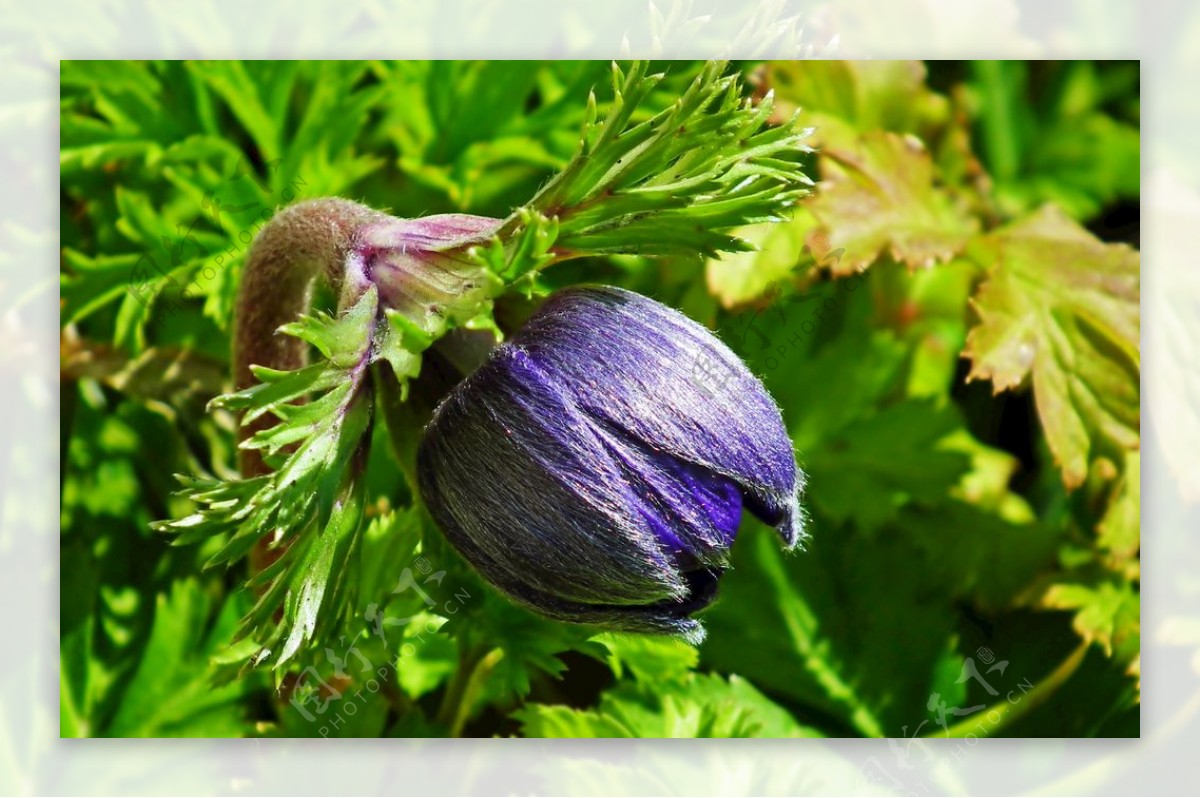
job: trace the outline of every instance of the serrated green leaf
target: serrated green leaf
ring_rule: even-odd
[[[709,255],[746,246],[724,231],[757,221],[777,219],[811,184],[801,168],[806,133],[794,119],[775,127],[766,127],[772,104],[769,97],[756,104],[741,98],[741,86],[735,76],[723,76],[726,64],[711,61],[673,105],[644,121],[634,122],[634,114],[663,78],[659,75],[647,75],[645,63],[632,63],[627,74],[613,63],[614,108],[603,118],[587,125],[575,157],[527,206],[508,220],[506,231],[522,226],[519,213],[535,212],[558,222],[557,248],[562,256],[624,252],[651,255]]]
[[[249,584],[262,589],[258,602],[242,621],[238,636],[257,639],[263,651],[254,664],[270,661],[276,668],[293,658],[302,645],[334,634],[344,609],[356,604],[347,564],[356,548],[363,515],[363,467],[373,411],[368,365],[377,317],[377,293],[373,287],[340,317],[311,317],[286,327],[284,331],[308,341],[330,359],[290,372],[259,368],[255,373],[263,382],[239,393],[217,398],[214,405],[243,410],[243,425],[268,412],[280,420],[242,443],[243,447],[262,450],[277,467],[270,475],[229,481],[187,480],[182,495],[199,505],[196,512],[181,519],[156,523],[157,530],[178,533],[180,542],[189,543],[220,536],[224,545],[209,559],[209,567],[236,562],[269,535],[273,562],[253,576]],[[313,391],[324,392],[308,403],[294,404]]]
[[[801,726],[783,709],[764,696],[747,681],[735,675],[725,678],[715,675],[692,674],[683,681],[634,686],[626,681],[604,695],[597,710],[579,710],[560,706],[528,705],[516,713],[526,737],[592,738],[603,737],[677,738],[779,738],[820,736],[811,729]]]
[[[1009,607],[1034,585],[1038,578],[1055,567],[1061,538],[1053,530],[1040,523],[1014,523],[966,502],[947,501],[932,509],[911,507],[901,512],[895,526],[923,554],[922,563],[925,577],[955,599],[966,598],[985,611],[997,613]]]
[[[649,683],[681,677],[697,665],[699,658],[698,651],[691,644],[677,638],[613,633],[604,633],[592,639],[609,651],[607,658],[618,679],[627,671],[640,681]]]
[[[440,629],[445,620],[429,613],[417,613],[406,626],[404,635],[399,644],[400,655],[397,665],[397,678],[402,689],[414,699],[427,695],[447,683],[458,668],[460,659],[457,640]]]
[[[805,206],[822,225],[811,233],[807,242],[814,253],[839,252],[830,269],[837,274],[850,274],[886,255],[915,269],[946,261],[964,248],[979,224],[956,205],[949,195],[935,186],[931,156],[918,138],[891,133],[871,132],[846,145],[824,149],[820,160],[822,188]]]
[[[1050,609],[1075,610],[1074,628],[1084,641],[1098,645],[1105,654],[1136,675],[1140,656],[1140,592],[1129,582],[1102,581],[1097,584],[1064,583],[1051,586],[1042,598],[1042,605]]]
[[[351,369],[360,363],[368,354],[378,313],[378,290],[372,285],[350,308],[335,319],[327,315],[305,316],[280,328],[280,332],[304,340],[316,347],[335,369]]]
[[[967,471],[970,461],[962,454],[944,446],[940,443],[961,424],[955,413],[947,409],[940,410],[927,402],[909,401],[888,408],[825,439],[806,454],[811,500],[830,518],[840,523],[852,519],[866,529],[876,528],[895,518],[900,508],[910,503],[927,504],[939,500]],[[862,496],[873,496],[872,502],[863,502]]]
[[[140,283],[133,284],[133,271],[139,263],[141,256],[134,254],[92,257],[68,248],[64,250],[64,258],[68,267],[61,276],[60,294],[63,305],[61,312],[64,322],[73,322],[84,318],[128,290],[138,290]]]
[[[898,60],[858,61],[821,60],[808,63],[797,61],[774,62],[768,65],[764,80],[777,94],[781,111],[800,109],[814,129],[813,145],[819,149],[844,147],[851,144],[861,131],[883,130],[901,133],[918,133],[932,121],[941,119],[947,111],[945,99],[928,88],[925,82],[927,70],[922,62]]]
[[[725,308],[739,307],[764,297],[775,287],[789,278],[804,259],[803,240],[806,229],[811,223],[811,218],[806,216],[801,220],[795,219],[779,223],[766,223],[738,229],[734,235],[755,247],[751,250],[724,253],[706,263],[706,280],[710,292],[717,297]]]
[[[265,105],[260,87],[252,77],[245,63],[238,61],[188,62],[188,68],[209,86],[213,92],[222,98],[253,138],[260,152],[267,160],[281,154],[281,148],[278,114],[272,114]],[[275,87],[276,92],[286,97],[287,82],[280,81]]]
[[[991,379],[996,391],[1015,388],[1030,375],[1041,422],[1068,489],[1079,486],[1086,476],[1092,459],[1098,456],[1118,457],[1139,445],[1140,404],[1139,383],[1139,256],[1127,246],[1103,244],[1051,206],[988,236],[972,247],[971,257],[988,269],[988,278],[972,300],[981,321],[969,334],[966,355],[972,360],[971,379]]]
[[[208,661],[232,632],[237,616],[236,606],[230,601],[214,612],[211,602],[197,582],[183,581],[175,584],[169,595],[159,596],[151,635],[119,710],[105,733],[110,737],[147,737],[170,736],[215,737],[237,736],[242,731],[245,715],[239,700],[249,686],[244,681],[213,689]]]
[[[344,592],[353,588],[347,582],[348,570],[344,564],[353,554],[362,520],[364,483],[350,476],[334,506],[328,524],[311,542],[304,558],[297,563],[298,584],[294,581],[284,604],[284,623],[291,628],[276,655],[276,664],[283,664],[293,657],[301,645],[312,640],[319,620],[329,623],[332,608],[345,603],[332,596],[326,599],[326,593]]]
[[[1140,493],[1140,451],[1127,453],[1123,466],[1121,480],[1117,485],[1108,508],[1098,526],[1098,545],[1110,554],[1116,564],[1123,564],[1137,555],[1140,548],[1140,524],[1141,516]]]
[[[894,535],[880,536],[867,541],[835,526],[816,529],[803,554],[790,556],[780,552],[778,543],[765,529],[743,528],[734,549],[731,571],[723,578],[720,599],[702,617],[709,632],[701,651],[702,664],[742,675],[775,694],[787,696],[838,718],[843,733],[885,737],[924,716],[930,678],[954,633],[951,601],[931,601],[929,580],[913,565],[911,545]],[[898,572],[897,563],[908,563],[910,567]]]

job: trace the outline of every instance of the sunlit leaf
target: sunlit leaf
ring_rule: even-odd
[[[223,737],[239,734],[245,721],[245,711],[239,700],[248,685],[244,682],[213,688],[213,674],[208,660],[226,641],[236,625],[237,609],[231,602],[214,612],[211,601],[196,581],[177,582],[169,595],[158,598],[152,632],[119,711],[106,731],[108,736],[127,737],[182,736]]]
[[[1108,509],[1098,525],[1098,544],[1109,553],[1117,563],[1123,563],[1136,555],[1140,548],[1140,526],[1141,514],[1140,491],[1140,452],[1130,452],[1126,457],[1121,479],[1116,487],[1114,496]]]
[[[828,252],[840,254],[831,269],[837,274],[851,273],[885,255],[913,267],[926,267],[945,261],[961,251],[979,224],[957,207],[951,197],[934,184],[934,173],[930,155],[918,138],[890,133],[870,132],[851,143],[823,150],[820,162],[822,189],[807,206],[822,226],[808,236],[807,245],[824,260]]]
[[[1092,586],[1073,583],[1058,584],[1049,588],[1042,599],[1043,607],[1075,611],[1074,626],[1081,639],[1097,645],[1108,655],[1135,673],[1140,655],[1140,595],[1134,587],[1127,583],[1104,581]]]
[[[971,379],[990,379],[997,391],[1014,389],[1030,376],[1042,424],[1068,488],[1082,484],[1092,458],[1101,455],[1120,456],[1139,445],[1139,255],[1127,246],[1103,244],[1051,206],[1046,208],[985,238],[972,247],[971,257],[987,269],[987,278],[972,301],[981,321],[969,334],[966,355],[972,360]]]
[[[597,711],[579,710],[550,705],[530,705],[516,714],[522,722],[524,736],[574,738],[617,737],[666,738],[734,738],[755,737],[780,738],[821,736],[812,730],[799,725],[786,711],[774,704],[745,680],[735,675],[727,679],[714,675],[691,674],[681,682],[661,681],[653,685],[636,687],[627,683],[603,696]]]
[[[782,114],[799,109],[814,128],[813,144],[820,149],[850,146],[860,131],[883,130],[904,133],[918,133],[928,122],[946,117],[948,102],[925,86],[926,68],[922,62],[898,60],[856,61],[821,60],[808,63],[797,61],[775,62],[767,66],[763,81],[777,93]]]

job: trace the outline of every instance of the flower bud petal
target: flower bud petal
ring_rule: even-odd
[[[447,307],[458,304],[472,307],[486,290],[489,277],[485,269],[467,255],[467,247],[488,242],[500,227],[501,220],[463,214],[444,214],[411,219],[387,218],[364,225],[357,231],[357,241],[349,271],[355,273],[361,285],[374,284],[379,291],[382,307],[397,311],[422,326],[433,317],[444,315]]]
[[[583,409],[652,447],[731,478],[743,491],[748,509],[778,531],[788,546],[794,546],[802,536],[803,517],[797,500],[804,483],[778,407],[762,385],[738,357],[706,329],[674,309],[619,288],[605,287],[563,292],[550,299],[522,330],[520,343],[576,394]]]

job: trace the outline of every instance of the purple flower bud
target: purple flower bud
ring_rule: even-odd
[[[500,227],[501,220],[464,214],[443,214],[411,219],[398,219],[380,214],[378,218],[362,225],[355,231],[355,244],[349,255],[346,273],[352,295],[356,298],[372,283],[379,289],[381,306],[398,312],[418,325],[425,323],[430,315],[441,315],[446,305],[460,303],[468,307],[473,306],[481,292],[486,292],[489,276],[486,269],[466,255],[469,246],[487,243]]]
[[[486,362],[447,396],[426,430],[418,455],[421,493],[435,520],[465,559],[508,596],[547,616],[627,630],[679,633],[698,640],[703,630],[689,615],[712,602],[744,507],[777,530],[789,548],[801,539],[803,516],[797,500],[804,481],[776,404],[737,356],[701,325],[653,300],[614,287],[567,289],[550,298],[514,337],[494,350]]]

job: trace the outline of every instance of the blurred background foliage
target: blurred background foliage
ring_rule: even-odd
[[[256,670],[231,679],[225,666],[246,655],[228,644],[249,603],[242,572],[201,570],[212,546],[174,546],[148,524],[184,513],[172,473],[235,474],[234,419],[204,404],[228,388],[231,311],[246,245],[275,208],[301,198],[340,195],[407,217],[454,210],[500,217],[530,197],[574,152],[592,87],[603,109],[610,65],[600,62],[66,62],[61,71],[62,335],[61,735],[66,736],[490,736],[1137,736],[1139,728],[1139,65],[1119,62],[795,62],[738,64],[756,95],[774,92],[781,116],[797,109],[814,129],[811,174],[820,185],[788,222],[738,231],[759,250],[715,259],[613,257],[575,260],[545,273],[555,286],[593,280],[626,286],[678,307],[709,326],[746,359],[779,402],[809,481],[812,541],[804,553],[784,554],[757,521],[746,520],[719,600],[704,616],[710,635],[699,649],[675,640],[619,635],[538,619],[494,594],[456,557],[404,489],[386,445],[373,447],[359,595],[362,625],[275,681]],[[666,108],[702,65],[672,61],[646,108]]]

